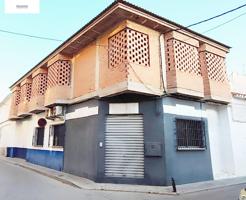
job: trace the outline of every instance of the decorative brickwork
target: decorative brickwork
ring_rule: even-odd
[[[48,68],[48,88],[52,87],[58,84],[58,71],[59,67],[58,63],[59,61],[56,63],[55,63]]]
[[[33,78],[32,89],[32,95],[30,96],[34,97],[42,95],[44,95],[47,88],[47,74],[39,74]]]
[[[226,52],[207,44],[204,44],[199,47],[200,60],[202,71],[204,86],[204,90],[205,98],[211,101],[221,102],[226,103],[230,102],[231,98],[231,93],[228,79],[227,77],[225,61]]]
[[[172,32],[165,34],[165,48],[166,58],[167,90],[168,93],[175,93],[192,96],[200,98],[204,98],[204,91],[202,74],[202,70],[199,59],[199,41],[195,39],[181,33],[175,32]]]
[[[199,59],[198,48],[180,41],[175,39],[172,39],[168,40],[166,45],[167,57],[167,62],[168,68],[166,68],[170,71],[172,67],[173,67],[180,71],[201,76],[201,68],[199,63]]]
[[[10,110],[9,115],[9,119],[16,119],[17,117],[18,108],[21,102],[20,103],[21,97],[21,91],[19,86],[16,86],[12,91],[11,107]]]
[[[15,90],[13,93],[13,104],[16,106],[18,106],[20,102],[21,92],[20,90]]]
[[[225,58],[222,57],[209,52],[207,52],[205,53],[206,57],[207,66],[208,78],[210,79],[219,82],[223,82],[227,80],[227,75],[225,69],[226,69],[225,62]]]
[[[21,103],[25,101],[28,101],[29,102],[31,98],[32,83],[27,83],[21,86],[20,104]]]
[[[149,40],[148,35],[128,28],[125,28],[125,29],[119,32],[110,38],[109,39],[109,67],[112,68],[116,68],[121,64],[128,63],[128,62],[144,66],[146,66],[146,67],[150,65],[149,54]]]
[[[69,61],[64,60],[60,60],[49,66],[48,71],[48,88],[50,88],[58,85],[61,86],[69,86],[71,81],[71,62]]]
[[[70,61],[58,61],[60,62],[58,74],[58,85],[65,85],[69,86],[70,85],[71,73],[71,66]]]

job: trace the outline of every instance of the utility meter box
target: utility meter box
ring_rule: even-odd
[[[162,151],[163,147],[162,143],[158,142],[146,142],[145,145],[145,156],[150,157],[162,157]]]

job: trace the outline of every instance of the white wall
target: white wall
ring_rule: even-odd
[[[230,118],[231,122],[231,132],[233,148],[233,151],[235,162],[236,175],[239,176],[246,176],[246,100],[233,98],[233,99],[232,103],[229,109]]]
[[[1,124],[7,121],[9,116],[10,107],[11,103],[11,95],[7,96],[1,103],[0,101],[0,124]]]
[[[187,116],[194,117],[202,117],[206,116],[206,114],[202,103],[193,101],[184,100],[172,98],[164,98],[163,105],[164,112],[167,113],[171,114]]]
[[[230,78],[231,91],[235,93],[244,94],[246,94],[246,85],[245,87],[246,81],[246,75],[236,73],[232,73],[231,77]]]
[[[32,144],[33,137],[35,130],[36,127],[38,127],[38,120],[41,118],[45,118],[45,112],[38,114],[33,114],[32,116],[19,120],[16,121],[16,132],[14,141],[14,145],[15,147],[28,148],[37,149],[54,150],[49,144],[49,140],[52,141],[52,138],[50,138],[50,127],[53,125],[59,124],[63,124],[65,122],[61,120],[56,121],[48,120],[47,119],[47,124],[45,127],[44,139],[44,143],[43,147],[34,147]],[[64,150],[60,148],[55,148],[55,150],[62,150],[60,151]],[[51,142],[50,142],[51,145],[53,143]]]
[[[38,127],[38,120],[41,118],[45,118],[45,114],[44,112],[39,114],[33,114],[32,116],[21,119],[14,121],[10,121],[8,120],[11,102],[11,96],[9,96],[3,100],[0,104],[0,155],[4,155],[6,152],[6,148],[9,147],[34,148],[32,149],[47,149],[51,150],[53,148],[47,144],[49,144],[49,139],[51,142],[52,138],[50,136],[50,126],[57,124],[61,124],[65,122],[60,120],[58,121],[47,120],[47,124],[45,128],[44,145],[43,147],[33,147],[32,144],[33,136],[35,129],[35,127]],[[64,149],[60,149],[56,148],[56,150],[60,150],[62,151]]]
[[[235,73],[233,73],[230,79],[232,93],[233,95],[232,101],[229,107],[228,112],[230,121],[231,129],[231,133],[233,152],[235,163],[235,172],[237,176],[246,176],[246,121],[246,75],[239,74]]]
[[[15,122],[5,122],[0,125],[0,155],[6,155],[7,146],[8,147],[12,147],[14,145],[15,127]]]
[[[214,179],[218,179],[227,178],[235,176],[235,170],[234,159],[232,151],[231,133],[228,112],[228,108],[227,106],[219,105],[210,105],[206,104],[206,112],[208,120],[209,137],[210,145],[211,156]]]
[[[15,122],[8,121],[9,114],[11,102],[11,96],[7,96],[0,104],[0,155],[5,155],[6,153],[6,147],[11,146],[12,146],[14,141],[15,127]]]

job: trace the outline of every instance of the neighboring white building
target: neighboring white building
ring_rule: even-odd
[[[246,90],[246,75],[240,75],[233,73],[230,81],[232,97],[231,104],[222,106],[214,104],[215,105],[206,105],[206,114],[208,119],[209,129],[209,137],[210,145],[211,157],[213,172],[214,179],[220,179],[233,177],[240,176],[246,176],[246,161],[245,157],[246,153]]]
[[[208,121],[208,128],[210,147],[212,167],[213,171],[213,175],[215,180],[226,178],[235,177],[235,168],[233,152],[233,148],[231,136],[230,118],[228,114],[229,112],[228,105],[206,104],[206,113]]]
[[[241,75],[234,73],[231,78],[232,101],[228,109],[229,110],[230,122],[231,137],[232,141],[233,151],[235,166],[235,175],[238,176],[246,176],[246,161],[245,157],[246,153],[246,75]]]
[[[6,155],[6,148],[14,145],[15,137],[15,126],[16,122],[14,121],[10,121],[8,120],[10,108],[11,100],[11,95],[9,95],[1,102],[0,103],[0,155]]]

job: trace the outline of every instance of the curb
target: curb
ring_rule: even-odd
[[[81,187],[77,185],[72,182],[65,179],[59,177],[55,175],[50,174],[52,173],[47,173],[41,170],[35,169],[35,168],[24,165],[11,160],[5,159],[4,157],[4,159],[0,157],[0,161],[1,160],[8,163],[9,164],[21,167],[25,169],[29,170],[42,175],[53,179],[63,183],[71,186],[74,187],[81,189],[82,189]]]
[[[183,191],[177,194],[190,194],[200,192],[208,191],[213,190],[226,188],[231,186],[235,186],[239,185],[246,184],[246,181],[241,182],[232,184],[227,184],[215,186],[208,187],[200,189],[196,189],[188,191]]]
[[[27,161],[23,160],[23,165],[22,162],[18,163],[18,161],[9,159],[10,158],[2,157],[0,155],[0,160],[8,163],[12,165],[15,165],[34,172],[53,179],[60,182],[79,189],[99,191],[123,192],[124,192],[160,195],[178,196],[177,195],[194,193],[199,192],[211,190],[244,184],[246,184],[246,177],[240,177],[221,180],[196,183],[194,183],[183,185],[177,185],[177,193],[171,192],[171,186],[149,186],[127,185],[112,184],[96,183],[87,179],[57,171],[57,175],[54,171],[53,173],[47,170],[53,170],[45,167],[26,162]],[[45,168],[40,170],[39,167]],[[27,166],[32,165],[34,166]],[[74,178],[70,177],[73,176]],[[78,179],[78,181],[75,180]],[[84,183],[83,180],[84,179]]]
[[[18,166],[23,168],[29,170],[47,177],[51,178],[60,182],[79,189],[89,190],[100,191],[122,192],[133,193],[142,193],[146,194],[163,195],[176,196],[180,194],[178,193],[163,191],[143,190],[130,190],[126,188],[119,188],[121,189],[115,188],[109,188],[111,187],[106,185],[98,183],[95,183],[95,185],[91,187],[87,187],[80,184],[78,184],[73,181],[68,180],[67,178],[63,178],[58,175],[53,175],[52,173],[46,172],[44,170],[22,164],[17,162],[13,160],[8,159],[4,157],[0,157],[0,161],[1,160],[8,163],[12,165]],[[156,186],[148,186],[153,188]],[[165,188],[164,186],[163,189]]]
[[[84,189],[79,186],[70,181],[67,180],[54,175],[49,174],[51,173],[46,173],[40,170],[35,169],[31,167],[30,167],[20,164],[15,163],[13,164],[21,167],[25,169],[27,169],[34,172],[45,176],[56,180],[65,184],[69,185],[73,187],[75,187],[79,189]]]

